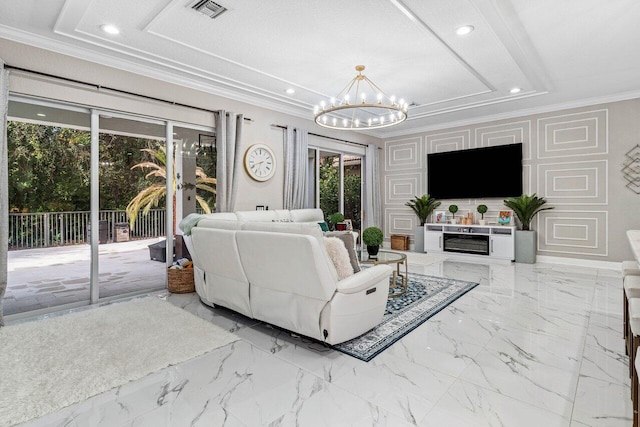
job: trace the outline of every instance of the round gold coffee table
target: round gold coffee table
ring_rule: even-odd
[[[369,264],[373,265],[384,264],[396,264],[396,267],[393,271],[390,286],[390,290],[399,286],[401,288],[399,292],[394,292],[389,294],[389,298],[396,298],[406,293],[408,286],[408,266],[406,260],[406,255],[402,253],[390,251],[380,250],[375,257],[369,255],[367,251],[363,250],[364,251],[358,251],[358,255],[360,263],[365,265]],[[404,275],[400,271],[400,265],[404,264]],[[399,277],[401,281],[397,281]]]

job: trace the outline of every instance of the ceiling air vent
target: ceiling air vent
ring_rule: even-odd
[[[210,0],[199,0],[196,4],[192,6],[193,9],[202,13],[212,19],[214,19],[218,17],[222,14],[228,10],[219,4],[214,2]]]

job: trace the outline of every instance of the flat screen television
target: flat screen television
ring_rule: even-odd
[[[427,154],[427,176],[428,192],[430,196],[436,199],[488,198],[504,198],[521,196],[523,190],[522,163],[522,143]]]

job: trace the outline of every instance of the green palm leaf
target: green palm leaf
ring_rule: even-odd
[[[520,196],[504,200],[504,205],[513,210],[515,215],[517,216],[522,225],[522,230],[530,230],[530,225],[535,215],[541,211],[553,209],[553,207],[548,206],[544,206],[547,202],[544,198],[538,197],[535,193],[531,195],[524,194]]]
[[[420,197],[416,196],[408,202],[405,205],[411,208],[418,217],[420,221],[422,227],[426,221],[428,217],[435,209],[441,205],[441,202],[433,198],[432,199],[428,193]]]
[[[130,227],[133,228],[140,212],[146,216],[151,209],[157,207],[162,200],[166,197],[166,153],[164,145],[157,148],[145,148],[140,150],[149,154],[154,161],[143,161],[131,167],[131,169],[147,169],[151,170],[144,177],[151,181],[148,187],[140,191],[129,203],[126,208],[126,212],[129,219]],[[217,178],[208,177],[201,167],[196,167],[195,173],[196,175],[195,188],[199,190],[208,192],[214,195],[215,201]],[[211,213],[211,208],[204,198],[196,194],[196,200],[205,213]],[[173,195],[175,195],[177,185],[174,171],[173,188]]]

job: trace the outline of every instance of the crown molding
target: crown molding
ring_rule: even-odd
[[[189,76],[175,74],[176,69],[170,65],[156,64],[164,67],[163,71],[153,66],[145,65],[125,59],[107,56],[95,50],[72,45],[62,40],[53,40],[43,37],[4,26],[0,26],[0,37],[16,42],[86,61],[128,72],[157,80],[200,91],[225,98],[301,118],[311,120],[311,114],[301,107],[293,105],[287,105],[287,99],[281,99],[263,94],[259,94],[247,87],[242,87],[223,82],[217,82],[220,86],[199,80],[208,78],[190,70],[179,70]]]
[[[434,131],[486,123],[508,119],[519,118],[526,116],[584,107],[614,102],[617,102],[640,98],[640,90],[638,91],[625,92],[617,94],[599,97],[587,98],[580,100],[562,103],[552,104],[544,106],[526,109],[516,110],[506,113],[501,113],[482,116],[470,119],[454,121],[449,121],[441,124],[424,126],[402,131],[391,132],[387,132],[381,137],[385,139],[408,136]]]

